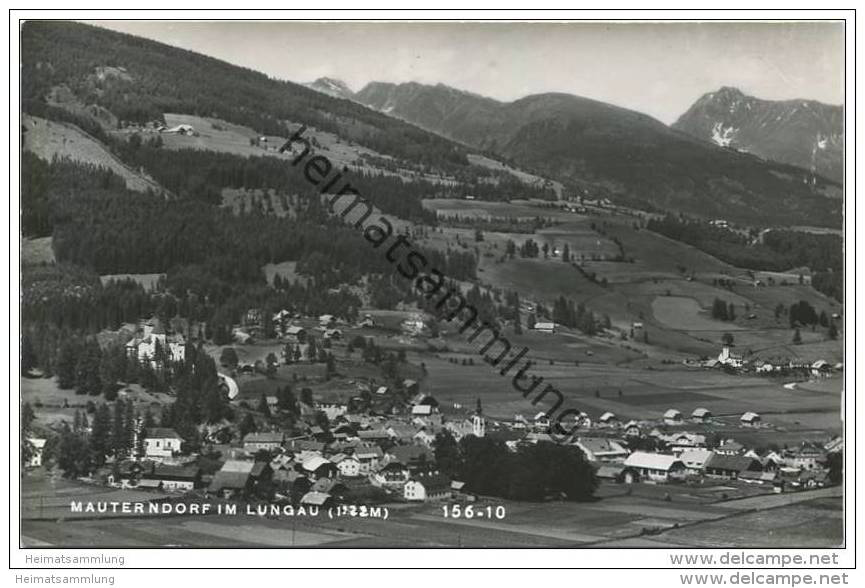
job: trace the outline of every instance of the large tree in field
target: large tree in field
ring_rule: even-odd
[[[237,367],[239,360],[236,350],[232,347],[225,347],[222,351],[220,357],[220,364],[227,367],[231,369],[235,369]]]
[[[70,389],[75,387],[76,381],[76,369],[78,361],[78,351],[77,342],[71,338],[67,338],[62,341],[58,355],[57,366],[57,372],[58,384],[61,389]]]
[[[72,431],[67,423],[63,423],[59,437],[58,466],[62,471],[64,477],[73,478],[90,474],[95,469],[91,451],[85,434]]]
[[[92,422],[92,426],[89,441],[90,448],[93,458],[94,464],[99,465],[104,464],[106,456],[112,453],[111,436],[112,423],[110,410],[106,403],[101,403],[97,409]]]
[[[251,413],[247,413],[242,420],[239,426],[239,431],[241,439],[251,432],[257,432],[257,425],[255,419]]]

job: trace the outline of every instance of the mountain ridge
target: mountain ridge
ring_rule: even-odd
[[[481,149],[538,173],[577,185],[577,193],[617,195],[634,205],[727,218],[736,218],[771,224],[802,214],[825,224],[840,224],[839,183],[789,163],[769,161],[760,154],[732,150],[668,125],[646,114],[588,98],[557,92],[530,95],[511,102],[502,102],[438,84],[371,82],[354,95],[356,100],[376,110],[407,121],[474,148]],[[723,93],[735,98],[732,87]]]
[[[843,180],[843,107],[805,99],[767,100],[748,95],[735,87],[723,86],[719,90],[704,94],[670,126],[675,129],[720,146],[755,154],[766,159],[800,167],[838,181]]]

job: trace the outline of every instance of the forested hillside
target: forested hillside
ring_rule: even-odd
[[[64,84],[85,104],[95,104],[108,110],[121,121],[144,122],[161,119],[165,111],[215,117],[251,127],[263,134],[286,135],[286,121],[309,125],[355,141],[385,154],[438,167],[467,166],[466,150],[453,142],[348,101],[332,98],[298,84],[272,79],[263,74],[198,54],[140,38],[78,23],[62,22],[28,21],[22,29],[22,98],[25,112],[29,112],[35,103],[43,103],[53,87]]]

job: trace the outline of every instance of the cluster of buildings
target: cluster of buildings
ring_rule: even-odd
[[[843,363],[831,363],[826,360],[820,359],[812,362],[795,359],[776,359],[772,360],[756,359],[747,359],[744,355],[734,352],[729,345],[724,345],[718,356],[701,362],[702,367],[709,368],[725,368],[740,371],[752,371],[758,374],[767,375],[776,375],[799,374],[815,378],[828,377],[837,372],[843,371]]]
[[[804,442],[796,447],[777,451],[769,450],[761,452],[745,447],[731,438],[712,449],[703,445],[690,448],[674,447],[664,452],[636,451],[621,459],[604,463],[598,470],[599,477],[626,483],[646,482],[651,483],[681,482],[689,479],[704,480],[736,480],[747,483],[772,485],[774,492],[782,492],[785,488],[812,489],[830,485],[828,460],[831,453],[840,450],[835,440],[827,444]]]
[[[323,506],[335,503],[378,500],[420,502],[469,497],[461,492],[463,485],[440,472],[436,465],[433,442],[438,431],[448,430],[457,440],[469,434],[481,437],[486,435],[486,418],[480,413],[449,419],[438,411],[438,403],[430,396],[418,393],[411,399],[406,414],[398,417],[350,414],[343,405],[329,404],[316,405],[316,409],[331,415],[329,431],[317,425],[303,425],[302,436],[279,430],[252,432],[233,444],[208,443],[200,455],[184,455],[181,436],[170,428],[151,428],[144,432],[142,457],[106,466],[99,478],[114,486],[175,492],[197,491],[217,498],[282,500],[306,506]],[[219,454],[219,468],[206,473],[201,455],[210,459]]]
[[[401,415],[353,414],[343,405],[331,403],[314,406],[330,417],[330,428],[307,424],[294,431],[275,430],[252,432],[232,444],[206,443],[202,454],[213,460],[218,454],[218,468],[205,471],[199,456],[182,454],[182,438],[172,429],[150,428],[143,439],[144,456],[112,466],[104,478],[109,484],[170,492],[196,491],[218,498],[287,501],[303,506],[326,506],[334,503],[388,501],[424,502],[455,499],[472,500],[459,480],[452,480],[438,469],[433,448],[437,433],[447,430],[458,440],[468,435],[502,440],[512,451],[524,445],[550,441],[549,420],[543,412],[530,419],[518,415],[511,421],[488,421],[479,410],[457,416],[443,415],[433,397],[417,392]],[[577,425],[586,432],[571,441],[596,468],[598,476],[609,483],[664,483],[719,480],[768,485],[775,491],[818,488],[829,484],[829,455],[843,450],[843,442],[837,438],[826,444],[804,442],[797,447],[762,451],[751,449],[731,438],[711,447],[706,435],[685,430],[665,431],[664,424],[684,422],[679,411],[668,411],[661,420],[622,423],[609,411],[593,422],[586,416]],[[708,410],[696,409],[691,416],[692,423],[705,423],[712,417]]]

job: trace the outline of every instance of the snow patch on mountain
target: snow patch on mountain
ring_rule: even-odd
[[[718,145],[724,147],[729,147],[734,139],[738,129],[732,126],[726,127],[724,126],[723,122],[716,122],[713,126],[711,140]]]

